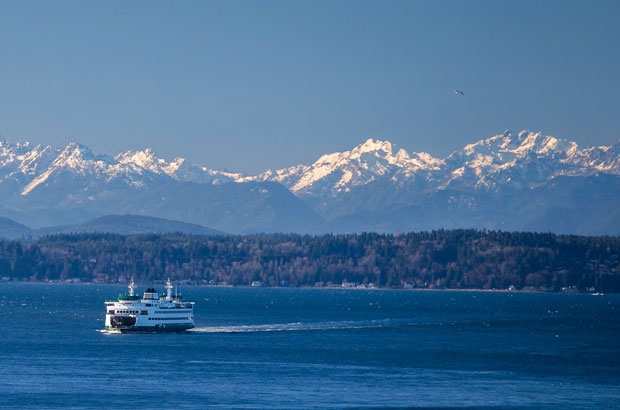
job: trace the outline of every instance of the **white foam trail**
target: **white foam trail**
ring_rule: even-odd
[[[205,333],[240,333],[263,332],[301,331],[315,331],[330,330],[351,329],[374,328],[390,326],[395,321],[388,319],[383,320],[349,321],[310,322],[306,323],[301,322],[253,325],[216,326],[198,327],[189,330],[190,332]]]
[[[96,329],[96,331],[105,334],[121,334],[121,332],[120,330],[102,329]]]

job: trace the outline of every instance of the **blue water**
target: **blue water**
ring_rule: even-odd
[[[208,288],[184,288],[185,297],[196,301],[195,316],[197,328],[188,334],[103,334],[104,301],[126,290],[116,286],[0,284],[0,407],[20,409],[47,408],[164,408],[189,409],[220,408],[242,409],[389,408],[480,408],[553,409],[620,408],[620,295],[486,293],[482,292]]]

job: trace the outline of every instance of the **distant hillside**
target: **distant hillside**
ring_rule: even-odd
[[[17,239],[31,237],[39,237],[52,234],[69,233],[109,233],[127,235],[131,234],[166,233],[179,233],[199,235],[210,235],[225,234],[224,232],[209,228],[200,225],[147,216],[129,215],[110,215],[101,217],[79,224],[48,227],[35,230],[6,218],[0,218],[0,238]]]
[[[0,238],[18,239],[32,235],[32,230],[26,226],[18,223],[10,219],[6,218],[0,217]]]
[[[112,233],[125,235],[132,234],[161,233],[179,233],[203,235],[216,234],[224,234],[224,232],[194,224],[146,216],[129,215],[110,215],[101,217],[79,224],[46,228],[43,228],[35,231],[37,236],[59,233]]]

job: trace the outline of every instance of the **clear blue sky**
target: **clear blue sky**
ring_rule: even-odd
[[[354,1],[209,2],[205,1],[43,1],[0,1],[0,133],[10,141],[28,140],[32,142],[59,145],[74,139],[104,154],[150,146],[165,157],[182,156],[211,167],[251,172],[313,161],[320,154],[349,148],[370,137],[385,138],[410,151],[426,151],[441,157],[471,141],[507,130],[531,129],[577,141],[581,145],[611,144],[620,138],[620,1],[487,1],[370,2]],[[466,92],[464,97],[453,94],[455,87]]]

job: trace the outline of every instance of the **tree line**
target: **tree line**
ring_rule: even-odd
[[[503,289],[513,286],[517,289],[529,288],[555,290],[572,287],[612,292],[620,292],[620,237],[597,237],[562,235],[546,233],[458,230],[439,230],[398,235],[371,233],[332,235],[262,234],[243,236],[208,236],[177,234],[124,235],[108,234],[63,234],[47,236],[31,242],[0,240],[0,276],[19,280],[42,281],[78,278],[83,281],[116,281],[134,277],[136,281],[151,282],[168,278],[203,283],[246,285],[258,280],[269,286],[309,286],[348,283],[371,284],[384,288],[411,287],[416,288]]]

